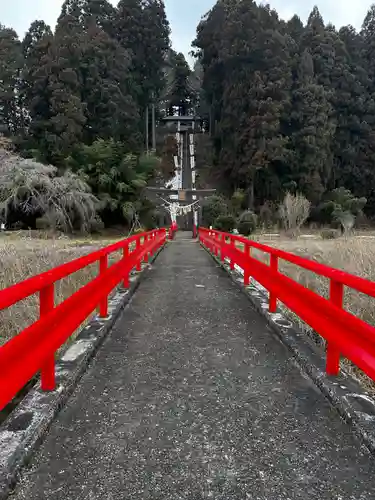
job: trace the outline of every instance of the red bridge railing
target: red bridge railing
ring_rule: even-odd
[[[340,356],[345,357],[351,361],[371,378],[375,381],[375,328],[347,311],[343,309],[344,289],[348,287],[371,297],[375,297],[375,283],[370,281],[290,253],[267,246],[247,239],[243,237],[203,228],[199,228],[199,241],[209,250],[223,261],[229,258],[231,270],[236,265],[243,270],[245,286],[249,284],[252,277],[269,291],[269,312],[275,313],[277,308],[277,301],[281,302],[315,330],[321,336],[327,341],[327,353],[326,370],[329,375],[338,375],[340,367]],[[291,263],[325,277],[330,280],[330,295],[328,300],[278,271],[280,259]],[[253,257],[251,253],[253,247],[269,255],[269,265]]]
[[[131,237],[95,252],[72,261],[0,291],[0,311],[8,308],[20,301],[35,294],[39,294],[40,319],[21,332],[0,348],[0,411],[4,408],[13,398],[37,373],[41,371],[41,386],[43,390],[55,390],[55,353],[84,321],[98,308],[101,317],[108,316],[108,296],[122,281],[124,288],[129,288],[129,274],[135,268],[140,271],[142,262],[148,262],[149,256],[154,254],[166,241],[166,229],[159,229]],[[54,286],[56,282],[96,262],[100,263],[98,276],[61,303],[55,307]],[[123,251],[123,257],[113,265],[108,266],[108,256],[119,251]]]

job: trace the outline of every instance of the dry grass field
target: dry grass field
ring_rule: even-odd
[[[285,238],[276,238],[261,236],[256,238],[263,243],[310,259],[367,279],[375,281],[375,236],[354,236],[332,240],[323,240],[316,237],[303,237],[293,240]],[[280,270],[287,275],[319,294],[328,297],[329,280],[292,264],[281,261]],[[369,323],[375,325],[375,300],[351,290],[345,290],[345,308]],[[262,258],[261,253],[257,255]]]
[[[57,266],[111,244],[121,238],[98,239],[86,238],[75,239],[61,238],[43,238],[24,232],[17,233],[0,233],[0,290],[4,288]],[[0,311],[0,345],[32,323],[38,318],[38,296],[33,296],[4,311]],[[58,304],[96,276],[98,272],[98,265],[94,264],[62,280],[55,285],[55,299]],[[110,260],[115,261],[120,255],[114,257]]]
[[[369,233],[363,233],[344,238],[344,237],[332,240],[323,240],[317,235],[302,236],[296,240],[276,235],[256,235],[254,239],[269,246],[276,247],[284,250],[293,253],[370,280],[375,281],[375,234]],[[282,272],[310,289],[323,296],[328,297],[329,280],[292,264],[281,261],[279,267]],[[344,308],[375,327],[375,300],[355,291],[346,289],[345,294]],[[375,392],[374,382],[367,377],[345,360],[341,364],[362,382],[371,392]],[[324,340],[312,332],[309,326],[288,310],[283,311],[293,320],[298,322],[299,326],[318,343],[324,346]],[[263,252],[257,252],[253,254],[261,260],[268,261]]]

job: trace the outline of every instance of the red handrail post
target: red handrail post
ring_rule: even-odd
[[[138,257],[136,269],[139,273],[142,269],[141,264],[141,259],[142,258]],[[136,241],[136,250],[139,250],[141,247],[141,237],[138,237]]]
[[[149,241],[154,241],[155,237],[155,231],[154,231],[150,234],[149,239]],[[154,245],[152,245],[152,246],[149,253],[150,253],[150,257],[152,257],[154,253]]]
[[[250,273],[249,269],[244,269],[244,286],[248,286],[250,283]],[[251,249],[250,245],[245,243],[244,246],[244,251],[246,256],[250,255]]]
[[[230,238],[230,242],[231,250],[235,248],[235,241],[233,237],[231,235]],[[235,263],[233,258],[231,255],[230,262],[230,269],[233,270],[234,270],[235,266]]]
[[[128,259],[129,255],[129,244],[127,241],[123,249],[123,259],[126,260]],[[123,283],[123,288],[128,289],[129,287],[129,272],[126,272]]]
[[[221,242],[221,247],[220,254],[222,263],[223,262],[225,261],[225,252],[224,250],[226,242],[225,239],[225,235],[223,234],[222,233],[220,238]]]
[[[55,358],[53,353],[52,355],[41,369],[41,389],[44,391],[52,391],[56,388],[55,369]],[[40,318],[46,315],[53,310],[54,306],[54,284],[52,284],[47,286],[40,291]]]
[[[340,352],[337,348],[336,345],[331,342],[328,342],[326,352],[326,374],[333,376],[338,376],[340,369]],[[333,304],[341,309],[343,308],[344,292],[344,285],[341,283],[330,279],[330,300]]]
[[[104,318],[108,316],[108,296],[106,296],[100,301],[99,310],[99,314],[101,318]],[[108,257],[109,256],[105,255],[101,257],[100,256],[99,265],[99,274],[101,275],[105,273],[107,271],[108,267]]]
[[[144,256],[144,262],[147,263],[148,263],[149,259],[148,251],[147,250]],[[147,245],[149,241],[149,236],[147,235],[144,239],[144,245]]]
[[[270,291],[269,294],[269,312],[274,314],[277,310],[277,297],[274,293]],[[270,263],[270,267],[272,271],[277,272],[278,272],[278,256],[271,254]]]

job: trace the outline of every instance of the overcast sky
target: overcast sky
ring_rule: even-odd
[[[270,5],[277,10],[282,18],[287,19],[297,12],[304,22],[314,5],[318,5],[326,23],[331,22],[337,27],[348,24],[352,24],[359,29],[369,7],[375,0],[269,0]],[[214,4],[216,0],[165,0],[169,20],[171,24],[173,45],[175,50],[187,54],[190,49],[190,43],[194,39],[196,27],[200,19]],[[54,26],[62,4],[62,0],[0,0],[0,23],[15,28],[21,37],[34,19],[42,19],[52,26]],[[114,0],[113,3],[118,3]]]

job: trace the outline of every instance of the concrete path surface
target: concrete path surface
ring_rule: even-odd
[[[88,500],[92,499],[113,500],[174,500],[183,499],[246,500],[313,499],[358,500],[375,498],[375,462],[324,397],[296,366],[285,348],[229,278],[199,245],[182,234],[163,251],[71,398],[57,419],[14,494],[15,500]]]

